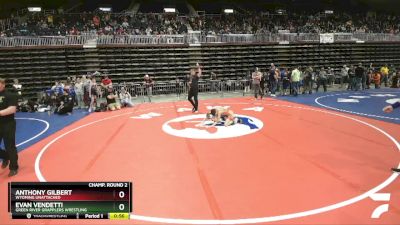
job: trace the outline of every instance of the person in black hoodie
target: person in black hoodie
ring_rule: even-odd
[[[16,122],[14,116],[16,112],[17,104],[17,94],[7,91],[6,90],[6,84],[5,79],[0,78],[0,143],[4,140],[5,151],[0,149],[0,159],[2,159],[2,169],[9,167],[10,171],[8,175],[9,177],[14,176],[18,173],[18,156],[17,149],[15,143],[16,126]]]
[[[363,68],[361,63],[359,63],[359,64],[355,70],[355,91],[361,90],[360,89],[362,85],[363,90],[365,87],[363,78],[364,76],[364,72],[365,74],[364,68]]]
[[[188,100],[192,105],[193,107],[192,112],[198,113],[198,103],[199,105],[198,98],[198,94],[199,90],[198,83],[200,77],[202,73],[200,66],[197,63],[197,68],[191,70],[191,76],[189,84]]]
[[[59,97],[59,105],[54,112],[60,115],[64,115],[66,114],[70,115],[72,113],[74,104],[74,99],[66,90],[63,95]]]

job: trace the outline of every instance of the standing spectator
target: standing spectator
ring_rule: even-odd
[[[261,100],[266,92],[265,91],[265,86],[266,80],[264,74],[261,75],[260,84],[260,88]]]
[[[361,63],[360,64],[363,71],[362,74],[362,81],[361,79],[362,85],[362,90],[365,90],[369,88],[367,84],[368,80],[367,82],[368,78],[368,75]]]
[[[104,75],[102,80],[101,81],[101,86],[105,89],[106,89],[110,86],[112,86],[112,80],[107,76],[109,75]]]
[[[287,89],[289,88],[290,82],[289,78],[288,77],[288,72],[286,68],[281,68],[280,75],[282,82],[281,96],[282,94],[283,96],[287,95]]]
[[[119,96],[121,104],[124,107],[133,107],[132,99],[131,94],[127,91],[125,87],[122,87]]]
[[[244,78],[244,93],[246,93],[250,92],[251,88],[250,88],[251,86],[252,74],[251,70],[250,72],[249,70]]]
[[[211,85],[211,91],[214,92],[218,92],[219,90],[219,83],[218,78],[216,73],[212,72],[211,73],[210,79]]]
[[[374,73],[372,69],[368,69],[367,75],[366,78],[366,89],[370,89],[371,82],[372,84],[373,82],[373,77]]]
[[[97,106],[98,88],[95,77],[92,77],[91,81],[89,85],[89,96],[90,102],[88,111],[91,112],[96,110]]]
[[[349,82],[347,90],[355,90],[356,79],[355,76],[355,70],[354,66],[351,66],[348,72],[349,78]]]
[[[388,88],[388,80],[389,70],[387,65],[386,63],[383,67],[382,66],[380,70],[381,76],[381,83],[384,83],[386,88],[387,86]]]
[[[269,83],[269,87],[271,94],[272,98],[273,97],[277,96],[275,95],[277,83],[278,82],[276,74],[276,68],[274,64],[272,63],[271,62],[271,67],[269,69],[269,74],[268,79]]]
[[[312,94],[312,85],[313,87],[312,76],[313,71],[312,67],[308,67],[305,71],[305,75],[303,81],[304,81],[303,85],[304,84],[303,89],[303,93],[304,95],[307,91],[310,94]]]
[[[15,92],[16,92],[18,99],[18,100],[22,99],[22,86],[19,82],[18,79],[14,79],[13,81],[13,85],[12,85]]]
[[[325,70],[323,66],[319,72],[317,80],[317,84],[316,91],[317,93],[320,86],[321,84],[323,87],[325,93],[327,90],[327,75]]]
[[[391,88],[399,88],[400,86],[400,71],[398,71],[397,74],[395,74],[392,78],[392,83]]]
[[[148,97],[149,102],[151,102],[152,92],[152,88],[154,84],[154,82],[152,78],[151,79],[147,73],[144,77],[144,82],[143,80],[144,87],[146,91],[146,94]]]
[[[98,98],[101,99],[105,97],[106,97],[106,93],[108,89],[108,87],[112,87],[112,80],[107,76],[109,75],[103,75],[103,77],[101,81],[101,85],[97,88],[99,89],[98,92]],[[100,76],[100,73],[99,74]]]
[[[340,88],[343,88],[345,82],[348,82],[348,73],[349,69],[345,64],[341,69],[340,85]]]
[[[89,75],[86,79],[86,76],[82,76],[82,80],[83,86],[84,95],[83,100],[86,107],[87,105],[88,109],[90,105],[90,97],[91,89],[90,91],[91,84],[92,80],[91,82],[91,78]]]
[[[254,93],[255,98],[257,101],[258,97],[258,94],[260,94],[261,100],[263,97],[263,93],[261,93],[261,91],[260,82],[262,77],[262,73],[259,70],[257,66],[252,74],[252,82]]]
[[[78,108],[83,108],[84,106],[83,98],[84,94],[84,86],[82,80],[79,78],[78,77],[74,86],[76,98]]]
[[[57,95],[62,95],[64,91],[64,86],[62,82],[56,81],[54,86],[52,86],[51,90]]]
[[[291,76],[291,80],[293,91],[294,96],[297,96],[299,92],[299,85],[301,74],[301,73],[297,66],[295,66],[295,68],[292,72]]]
[[[330,68],[332,67],[328,67],[327,72],[328,84],[331,86],[333,86],[335,81],[335,76],[332,69]]]
[[[281,81],[281,76],[280,71],[277,67],[275,70],[276,86],[275,94],[277,91],[280,91]]]
[[[366,85],[362,84],[364,73],[364,68],[363,68],[361,63],[360,62],[358,66],[355,70],[355,91],[359,91],[361,87],[362,85],[364,90],[365,86]]]

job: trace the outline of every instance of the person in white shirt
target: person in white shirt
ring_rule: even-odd
[[[21,97],[22,95],[22,91],[21,93],[22,89],[22,85],[19,83],[18,79],[15,79],[13,80],[14,84],[13,82],[13,87],[18,95],[18,97]]]
[[[127,107],[133,107],[133,104],[131,98],[131,94],[127,91],[125,87],[122,87],[119,95],[119,98],[122,106]]]
[[[84,94],[84,90],[83,89],[84,85],[81,79],[79,78],[78,77],[74,86],[78,108],[83,108],[84,106],[83,98]]]

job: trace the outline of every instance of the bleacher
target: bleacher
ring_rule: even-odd
[[[279,66],[290,67],[298,66],[302,68],[309,66],[316,68],[325,67],[330,67],[337,70],[344,65],[353,65],[361,62],[367,67],[371,62],[376,66],[381,66],[385,64],[392,65],[396,68],[400,68],[400,42],[371,42],[369,43],[343,43],[321,44],[313,43],[273,44],[269,43],[259,44],[204,44],[200,46],[178,45],[156,45],[148,46],[144,45],[114,46],[103,45],[92,49],[85,49],[81,46],[43,47],[0,48],[0,66],[1,76],[11,80],[17,77],[23,85],[25,96],[33,96],[37,93],[51,87],[56,80],[65,80],[67,76],[77,76],[96,71],[105,72],[117,83],[142,81],[144,75],[148,74],[155,78],[155,82],[175,80],[177,78],[183,79],[189,72],[189,68],[198,62],[203,66],[203,74],[205,78],[209,78],[211,72],[216,73],[219,79],[240,79],[247,76],[257,66],[264,72],[271,62]]]

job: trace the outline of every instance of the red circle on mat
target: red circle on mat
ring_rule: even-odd
[[[170,135],[162,131],[161,127],[165,122],[178,117],[192,114],[188,112],[177,112],[178,107],[173,102],[153,105],[142,105],[136,113],[107,120],[88,126],[71,133],[54,143],[43,156],[41,163],[41,170],[48,181],[80,180],[85,181],[134,181],[134,208],[135,214],[159,217],[196,219],[230,219],[272,216],[293,213],[322,207],[346,200],[366,191],[381,183],[390,175],[387,168],[397,163],[398,153],[395,146],[387,138],[368,127],[345,118],[310,110],[265,105],[262,112],[244,110],[255,106],[250,103],[238,104],[237,100],[223,100],[237,113],[257,118],[263,121],[263,129],[253,134],[233,138],[205,140],[183,138]],[[151,118],[144,118],[147,113],[162,114]],[[116,114],[114,113],[104,113],[104,117]],[[213,101],[206,102],[212,105]]]

